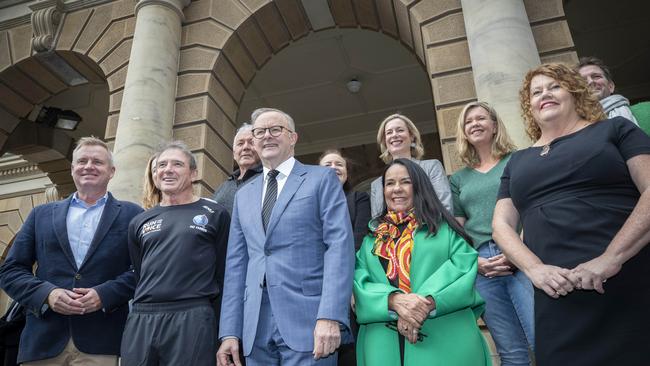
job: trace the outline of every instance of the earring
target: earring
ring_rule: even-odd
[[[413,141],[410,145],[411,148],[415,148],[416,146],[416,145]]]

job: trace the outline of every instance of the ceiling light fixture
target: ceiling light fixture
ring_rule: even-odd
[[[350,93],[355,94],[359,92],[361,88],[362,84],[356,77],[354,77],[345,84],[347,88]]]

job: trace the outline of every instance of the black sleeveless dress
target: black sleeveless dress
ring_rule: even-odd
[[[627,168],[626,161],[639,154],[650,154],[650,138],[635,125],[622,117],[596,122],[576,132],[554,140],[547,155],[541,156],[542,147],[533,147],[514,153],[503,173],[499,198],[511,198],[521,217],[526,244],[544,263],[571,269],[602,254],[634,208],[640,196]],[[604,284],[605,294],[601,295],[594,291],[577,290],[564,297],[553,299],[537,288],[535,293],[536,358],[538,366],[567,364],[573,366],[650,365],[650,244],[624,265],[619,273]]]

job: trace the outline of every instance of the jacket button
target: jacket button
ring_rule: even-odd
[[[78,273],[76,273],[74,277],[76,280],[79,280],[83,277]]]

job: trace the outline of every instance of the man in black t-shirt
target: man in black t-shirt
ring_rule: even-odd
[[[176,141],[163,146],[157,161],[156,172],[163,198],[159,205],[135,217],[129,227],[129,250],[138,280],[132,311],[128,319],[122,342],[122,365],[215,365],[218,328],[215,307],[220,300],[230,217],[225,208],[211,200],[196,197],[193,193],[192,182],[197,176],[196,160],[184,144]]]

